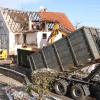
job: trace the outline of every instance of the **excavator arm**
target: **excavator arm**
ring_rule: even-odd
[[[56,37],[59,33],[59,32],[65,37],[68,35],[66,34],[67,32],[60,31],[63,29],[60,29],[59,24],[55,24],[52,32],[48,39],[48,41],[50,44],[54,43]]]

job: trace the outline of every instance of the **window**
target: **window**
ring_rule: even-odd
[[[17,45],[18,45],[22,44],[20,42],[20,34],[16,34],[18,35],[15,35],[15,41]]]
[[[47,34],[45,33],[43,33],[42,37],[43,39],[47,39]]]

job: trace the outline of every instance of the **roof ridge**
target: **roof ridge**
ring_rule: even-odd
[[[41,13],[51,13],[58,14],[62,14],[67,15],[63,12],[55,12],[49,11],[47,12],[38,12]]]

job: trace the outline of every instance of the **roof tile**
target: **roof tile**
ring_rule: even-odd
[[[65,27],[67,29],[72,32],[76,30],[75,29],[74,27],[68,18],[64,13],[50,12],[40,12],[39,15],[42,21],[56,22],[57,22],[61,25]]]

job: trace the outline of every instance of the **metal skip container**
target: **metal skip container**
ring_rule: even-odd
[[[58,71],[66,71],[70,69],[72,67],[77,67],[81,65],[85,65],[90,61],[92,62],[100,59],[100,31],[99,29],[84,27],[81,28],[75,32],[71,33],[68,37],[64,38],[63,38],[52,44],[48,46],[43,48],[43,49],[36,53],[34,53],[28,56],[28,59],[31,69],[34,70],[42,68],[49,68],[54,69]]]

